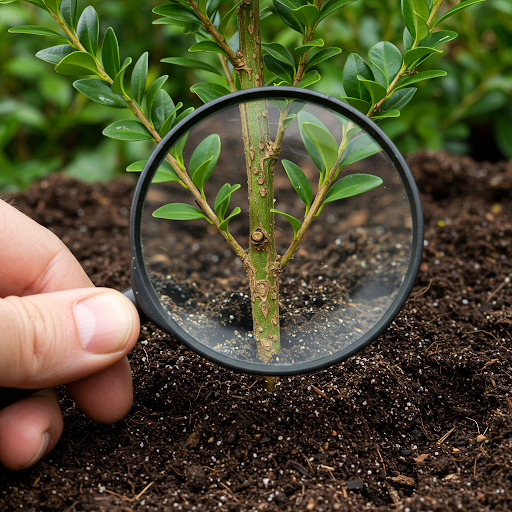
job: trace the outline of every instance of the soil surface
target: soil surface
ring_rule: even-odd
[[[209,363],[149,323],[143,326],[139,343],[130,356],[135,384],[135,404],[127,417],[115,425],[97,425],[84,416],[61,389],[65,433],[53,452],[31,469],[16,474],[0,467],[0,510],[46,511],[159,510],[384,511],[512,511],[512,162],[491,164],[438,153],[419,153],[408,160],[421,192],[425,218],[425,247],[422,265],[411,296],[394,323],[376,342],[345,362],[317,373],[281,379],[274,393],[267,392],[264,377],[240,375]],[[54,175],[11,199],[18,208],[55,232],[72,250],[96,285],[125,289],[129,284],[128,220],[133,183],[123,178],[106,185],[87,185]]]

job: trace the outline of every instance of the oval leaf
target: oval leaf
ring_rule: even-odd
[[[56,37],[66,40],[68,40],[67,37],[51,29],[44,27],[29,25],[25,25],[23,26],[12,27],[7,31],[10,33],[20,33],[45,36]]]
[[[152,102],[150,116],[153,124],[157,131],[159,132],[169,117],[175,115],[176,106],[168,93],[164,90],[160,88],[157,93],[156,96]]]
[[[88,6],[83,11],[78,22],[76,34],[80,42],[88,53],[95,57],[98,49],[99,31],[99,21],[98,16],[95,10],[92,6]]]
[[[288,65],[293,68],[295,64],[293,57],[289,51],[285,47],[280,44],[276,43],[270,43],[266,44],[261,44],[262,49],[271,55],[276,59]]]
[[[375,188],[383,183],[383,180],[377,176],[365,174],[353,174],[344,177],[339,180],[329,189],[323,202],[324,204],[341,199],[355,196],[363,193]]]
[[[276,59],[269,54],[263,55],[263,60],[270,72],[280,79],[289,83],[289,84],[293,83],[294,76],[295,72],[294,68],[283,62]]]
[[[302,124],[302,129],[307,136],[314,145],[318,152],[322,160],[324,168],[328,171],[334,166],[338,157],[338,145],[335,139],[328,130],[314,123],[306,122]]]
[[[377,82],[387,88],[398,73],[402,66],[403,60],[401,52],[396,46],[389,42],[382,41],[374,45],[369,51],[369,59],[373,73]]]
[[[341,48],[331,47],[319,51],[309,59],[306,67],[306,71],[324,61],[342,52]]]
[[[217,216],[222,220],[226,214],[229,204],[231,195],[237,190],[241,188],[240,184],[236,184],[232,186],[228,183],[222,186],[217,195],[215,201],[214,206],[214,210]]]
[[[116,108],[120,109],[129,107],[128,106],[123,97],[113,93],[109,85],[106,81],[98,79],[82,79],[74,82],[73,86],[79,91],[90,99],[98,103],[112,108]]]
[[[205,103],[207,103],[223,96],[230,93],[230,90],[225,87],[221,85],[212,83],[205,82],[201,82],[192,86],[190,89],[193,92]]]
[[[106,32],[103,40],[102,51],[102,60],[103,66],[108,75],[113,79],[116,77],[120,70],[120,60],[118,40],[112,27],[109,27]]]
[[[65,45],[60,45],[51,47],[40,51],[36,53],[36,57],[42,60],[50,63],[56,66],[63,58],[72,53],[74,53],[74,49],[68,44],[63,44]]]
[[[220,155],[221,147],[221,142],[218,134],[211,134],[202,141],[195,149],[190,159],[189,166],[189,173],[194,183],[198,188],[202,189],[212,173]],[[201,171],[201,179],[194,180],[194,178],[206,162],[209,164]]]
[[[373,81],[367,80],[360,76],[358,76],[358,80],[362,82],[367,89],[370,94],[372,103],[373,105],[377,103],[386,96],[388,90],[384,86],[379,83]]]
[[[161,15],[178,21],[185,22],[201,23],[200,18],[192,8],[188,6],[176,4],[166,4],[157,7],[153,9],[153,13]]]
[[[138,60],[134,67],[131,78],[131,89],[132,99],[140,105],[144,94],[147,79],[148,69],[148,52],[144,52]]]
[[[76,30],[77,18],[77,0],[63,0],[60,6],[60,13],[63,19],[71,30],[74,31]]]
[[[163,85],[168,79],[168,75],[163,75],[153,82],[153,84],[149,87],[148,92],[146,98],[147,110],[150,115],[151,116],[152,107],[156,97]]]
[[[304,34],[305,27],[302,22],[298,19],[292,11],[291,8],[286,5],[285,6],[285,2],[278,0],[273,0],[273,4],[276,12],[283,22],[295,31],[301,34]]]
[[[294,240],[296,237],[298,232],[302,225],[302,224],[299,220],[292,216],[276,209],[272,208],[271,207],[270,212],[279,214],[283,216],[289,221],[292,226],[294,230]]]
[[[312,114],[306,111],[300,111],[298,115],[298,122],[300,134],[304,145],[314,164],[320,172],[322,179],[326,171],[320,152],[305,132],[302,126],[306,123],[313,123],[324,128],[327,132],[327,129],[323,123]]]
[[[95,59],[88,53],[78,51],[74,51],[65,57],[57,64],[56,69],[57,72],[62,74],[69,75],[100,74],[97,67]]]
[[[429,70],[427,71],[419,72],[409,76],[405,77],[398,81],[395,91],[399,90],[410,85],[420,81],[438,77],[446,76],[448,74],[444,71],[440,70]]]
[[[363,133],[353,138],[349,141],[340,161],[339,167],[345,167],[351,164],[364,159],[383,150],[369,135]]]
[[[313,194],[311,184],[304,173],[299,166],[289,160],[283,159],[282,164],[297,194],[307,207],[311,205]]]
[[[239,207],[235,207],[232,212],[219,226],[219,230],[223,231],[228,232],[228,225],[230,220],[235,216],[241,213],[241,209]]]
[[[153,138],[150,133],[146,128],[146,127],[137,121],[133,120],[120,120],[111,124],[104,129],[102,133],[106,136],[114,139],[131,141],[144,140],[149,140]]]
[[[320,81],[321,77],[317,70],[312,70],[305,74],[301,80],[298,85],[301,88],[305,88],[319,81]]]
[[[155,174],[152,180],[152,183],[177,182],[181,182],[180,178],[176,172],[168,162],[164,160]],[[126,169],[127,172],[142,172],[148,160],[142,160],[133,163],[129,165]]]
[[[292,12],[299,21],[309,28],[314,26],[319,14],[319,9],[314,5],[308,4],[296,9],[292,9]]]
[[[126,95],[124,87],[124,76],[126,68],[130,65],[132,61],[131,57],[127,57],[115,78],[112,84],[112,91],[117,94]]]
[[[204,218],[207,219],[207,217],[197,208],[191,205],[183,203],[172,203],[163,206],[159,208],[153,213],[153,217],[166,219],[173,220],[191,220]]]
[[[395,91],[391,97],[381,104],[381,109],[385,111],[391,110],[395,109],[400,111],[409,103],[417,90],[415,87],[409,87],[411,88],[406,88]]]
[[[370,102],[371,98],[365,86],[357,77],[360,76],[367,80],[373,81],[374,79],[373,74],[370,68],[359,55],[352,53],[348,57],[343,69],[342,76],[342,81],[343,87],[348,97],[357,98]]]
[[[434,48],[424,47],[418,47],[407,51],[404,55],[404,64],[406,68],[414,67],[418,60],[423,59],[428,56],[434,53],[438,53],[439,54],[443,52]]]

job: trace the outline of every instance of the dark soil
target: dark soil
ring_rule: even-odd
[[[397,319],[375,343],[346,362],[313,374],[281,379],[274,394],[266,390],[264,377],[240,375],[210,364],[150,324],[143,325],[140,341],[131,355],[135,386],[135,403],[128,417],[113,426],[97,425],[81,414],[62,390],[65,429],[61,441],[50,455],[27,471],[16,474],[0,468],[0,510],[200,510],[236,510],[445,511],[512,511],[512,163],[489,164],[443,154],[421,153],[408,160],[422,193],[426,228],[424,257],[413,293]],[[107,185],[87,185],[53,176],[12,199],[20,209],[54,231],[69,246],[96,284],[123,289],[129,286],[128,216],[133,185],[123,178]]]

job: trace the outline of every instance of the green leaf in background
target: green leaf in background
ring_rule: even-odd
[[[356,1],[356,0],[331,0],[324,3],[320,11],[317,24],[327,16],[333,12],[347,5]]]
[[[506,115],[499,115],[496,119],[494,123],[494,131],[496,142],[500,150],[504,156],[508,159],[512,159],[512,139],[511,135],[512,131],[512,118]]]
[[[208,218],[199,209],[191,205],[183,203],[171,203],[158,208],[152,215],[157,218],[161,218],[171,220],[190,220]]]
[[[161,136],[161,131],[168,118],[171,117],[171,123],[174,115],[175,118],[176,107],[170,95],[164,90],[160,88],[156,94],[154,99],[152,102],[150,116],[152,123]]]
[[[221,71],[213,66],[209,64],[202,61],[190,58],[176,57],[170,57],[168,58],[161,59],[161,62],[168,63],[185,67],[207,71],[214,73],[218,75],[223,76]]]
[[[152,108],[156,97],[161,89],[163,85],[168,79],[168,75],[163,75],[153,82],[151,86],[149,87],[146,98],[147,111],[150,116],[150,121],[152,120],[151,115],[152,117]]]
[[[135,65],[132,73],[131,80],[131,92],[133,100],[140,105],[142,101],[145,89],[147,79],[148,69],[148,52],[144,52],[138,60]]]
[[[319,9],[314,5],[308,4],[304,5],[297,9],[292,9],[292,12],[298,20],[302,23],[308,28],[314,26],[316,21],[319,14]]]
[[[230,90],[225,87],[221,85],[212,83],[205,82],[201,82],[192,86],[190,89],[193,92],[205,103],[207,103],[223,96],[230,93]]]
[[[152,183],[177,182],[182,183],[178,175],[171,165],[165,160],[164,160],[155,174],[152,180]],[[148,160],[142,160],[133,163],[129,165],[126,169],[127,172],[142,172]]]
[[[373,106],[386,96],[387,90],[383,85],[374,81],[366,80],[362,77],[358,75],[358,79],[362,82],[367,89],[370,94],[372,103]]]
[[[191,46],[188,50],[190,52],[208,52],[215,53],[226,54],[224,50],[218,43],[211,41],[201,41]]]
[[[110,86],[106,81],[99,79],[82,79],[74,82],[73,85],[76,89],[90,99],[100,104],[113,108],[123,109],[129,107],[122,97],[112,92]]]
[[[293,68],[294,68],[295,64],[293,57],[289,51],[285,47],[280,44],[276,43],[267,43],[269,44],[262,43],[261,47],[265,51],[271,55],[276,59],[284,63]]]
[[[374,79],[373,74],[370,68],[359,55],[352,53],[348,57],[343,69],[342,76],[342,81],[343,87],[348,97],[357,98],[370,102],[371,98],[365,86],[357,77],[360,76],[367,80],[373,81]]]
[[[177,111],[183,107],[183,103],[179,102],[176,106],[174,110],[167,118],[160,129],[159,132],[162,137],[167,134],[170,129],[180,120],[183,114],[187,115],[186,111],[180,115],[177,119],[176,115]]]
[[[9,33],[20,33],[36,35],[55,37],[66,40],[68,40],[67,37],[51,29],[44,27],[28,25],[13,27],[8,30]]]
[[[92,6],[88,6],[84,10],[78,21],[76,34],[80,42],[88,53],[95,57],[98,49],[99,33],[99,21],[98,16],[95,10]]]
[[[175,4],[166,4],[157,7],[153,9],[153,13],[170,18],[177,21],[184,22],[190,22],[199,24],[201,22],[199,17],[193,8],[185,5]]]
[[[292,11],[293,10],[283,2],[279,0],[273,0],[273,4],[276,12],[283,22],[295,31],[301,34],[304,34],[305,26],[298,19]],[[301,2],[297,2],[297,5],[292,8],[300,7],[300,5],[305,5]]]
[[[70,29],[74,32],[77,26],[77,0],[62,0],[60,7],[60,13],[62,18]]]
[[[228,232],[228,225],[230,220],[235,216],[241,213],[241,209],[239,207],[235,207],[237,208],[234,208],[230,215],[219,225],[219,230],[223,231]]]
[[[445,76],[448,74],[444,71],[440,70],[427,70],[429,71],[424,71],[416,73],[412,75],[404,77],[398,81],[395,91],[399,90],[412,84],[420,81],[438,77]]]
[[[281,162],[288,176],[293,187],[300,198],[308,208],[311,204],[313,195],[311,184],[301,168],[289,160],[283,159]]]
[[[376,188],[383,183],[382,179],[376,176],[367,174],[353,174],[344,177],[339,180],[331,187],[327,193],[323,203],[324,204],[341,199],[355,196]]]
[[[341,48],[334,47],[330,47],[321,50],[314,54],[308,61],[306,67],[306,71],[313,67],[330,58],[342,52]]]
[[[392,94],[392,96],[381,104],[380,108],[384,111],[395,110],[401,110],[409,103],[416,92],[418,88],[412,87],[398,90]]]
[[[326,170],[322,157],[319,150],[303,129],[303,125],[307,123],[312,123],[322,128],[326,131],[328,131],[326,126],[314,115],[306,111],[302,110],[297,115],[299,130],[303,143],[314,164],[320,172],[321,180],[323,180]]]
[[[112,91],[117,94],[126,95],[124,87],[124,76],[126,68],[130,65],[132,61],[131,57],[127,57],[123,63],[117,75],[116,75],[112,84]]]
[[[414,39],[416,41],[420,41],[429,35],[429,29],[426,22],[428,19],[430,12],[429,8],[425,0],[401,0],[402,10],[403,17],[407,28],[410,34]]]
[[[228,23],[233,14],[241,3],[243,1],[241,0],[237,0],[231,8],[223,17],[219,25],[218,29],[219,33],[223,36],[225,35],[225,31]],[[260,20],[261,22],[261,17]]]
[[[61,62],[63,58],[69,55],[75,51],[70,45],[66,44],[64,45],[60,45],[41,50],[37,52],[35,56],[40,59],[51,64],[56,65]]]
[[[103,66],[108,75],[114,80],[120,69],[120,60],[118,40],[112,27],[109,27],[106,32],[103,40],[102,49],[102,60]]]
[[[321,79],[321,77],[317,70],[312,70],[305,74],[301,80],[298,85],[299,87],[304,88],[308,87],[313,84],[317,82]]]
[[[189,173],[194,183],[201,190],[213,171],[220,155],[221,147],[221,142],[218,134],[211,134],[202,141],[195,149],[190,159],[189,166]],[[194,178],[199,171],[202,165],[208,161],[206,168],[202,171],[201,178],[198,185],[194,180]]]
[[[441,45],[449,42],[457,38],[458,34],[457,32],[445,30],[441,30],[431,34],[423,40],[421,41],[419,46],[423,47],[436,48]]]
[[[75,51],[63,58],[56,66],[56,72],[67,75],[80,75],[87,74],[85,75],[95,74],[100,75],[94,58],[88,53],[77,51]]]
[[[371,107],[369,101],[365,101],[358,98],[347,97],[345,96],[341,96],[341,99],[360,112],[366,115],[369,111]]]
[[[335,139],[329,131],[321,126],[311,122],[304,122],[302,125],[302,129],[309,139],[315,146],[322,160],[323,167],[327,172],[333,167],[338,157],[338,145]]]
[[[323,39],[318,38],[310,41],[302,45],[295,48],[295,51],[301,56],[302,56],[309,50],[314,47],[323,47],[324,43]]]
[[[215,214],[219,217],[219,219],[223,220],[228,208],[230,200],[231,195],[237,190],[242,187],[238,184],[231,186],[228,182],[222,186],[217,195],[215,200],[214,207]]]
[[[263,60],[270,72],[278,78],[291,84],[293,83],[294,76],[295,72],[294,68],[288,65],[283,62],[276,59],[269,54],[263,55]]]
[[[354,137],[349,141],[340,161],[339,168],[345,167],[351,164],[364,159],[372,155],[381,151],[383,149],[368,135],[363,133]]]
[[[296,237],[298,232],[302,225],[302,224],[299,220],[294,217],[279,210],[272,208],[271,207],[270,212],[279,214],[286,218],[290,223],[294,230],[294,240]]]
[[[438,50],[434,48],[424,47],[418,47],[407,51],[404,55],[404,63],[407,68],[414,67],[420,59],[423,59],[428,56],[434,53],[439,53],[437,54],[443,53],[442,50]]]
[[[145,126],[139,122],[134,120],[122,120],[112,123],[103,130],[102,134],[113,139],[130,141],[147,140],[151,140],[152,136]]]
[[[457,12],[470,6],[483,1],[485,0],[464,0],[466,1],[462,1],[454,7],[447,12],[437,20],[433,26],[433,28],[446,19],[453,15]]]
[[[369,53],[369,57],[370,65],[376,81],[387,89],[400,70],[402,66],[403,59],[400,50],[390,42],[382,41],[370,48]]]

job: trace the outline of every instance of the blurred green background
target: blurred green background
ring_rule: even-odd
[[[28,2],[13,2],[0,7],[0,191],[22,189],[34,180],[56,170],[89,181],[111,179],[133,161],[148,158],[153,143],[143,142],[129,143],[104,138],[100,132],[108,124],[130,114],[126,111],[106,108],[87,99],[72,87],[73,77],[56,74],[53,66],[36,58],[36,51],[63,42],[49,37],[8,33],[8,28],[20,25],[39,25],[58,29],[48,14]],[[399,118],[386,120],[381,125],[405,154],[424,148],[471,155],[474,159],[495,161],[512,158],[512,0],[488,0],[462,11],[442,24],[441,28],[458,32],[460,37],[444,47],[444,54],[429,59],[419,69],[445,69],[449,76],[420,83],[418,92]],[[88,5],[94,6],[100,17],[100,42],[108,26],[113,26],[119,40],[122,60],[129,55],[135,60],[147,49],[150,54],[149,83],[161,74],[171,75],[165,87],[175,102],[182,101],[187,106],[200,106],[200,100],[188,90],[195,82],[212,80],[212,74],[159,62],[164,57],[186,56],[188,47],[195,42],[194,35],[183,35],[178,27],[151,24],[158,17],[150,11],[163,1],[118,0],[94,1],[79,4],[80,11]],[[327,17],[316,34],[324,39],[326,46],[339,46],[344,52],[319,67],[323,79],[312,88],[335,96],[339,95],[341,71],[348,54],[355,52],[366,58],[368,48],[380,40],[389,40],[401,48],[403,25],[399,0],[360,0]],[[298,44],[298,34],[286,28],[277,15],[272,15],[262,22],[263,42],[277,41],[291,49]],[[200,58],[215,65],[219,62],[215,54],[201,54]],[[446,7],[455,5],[458,1],[446,1]]]

